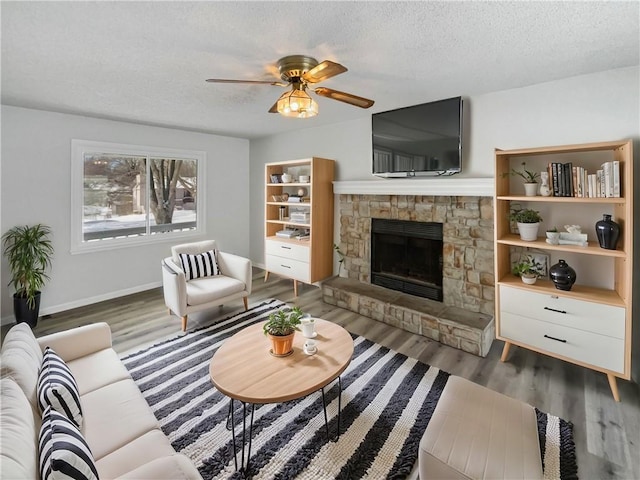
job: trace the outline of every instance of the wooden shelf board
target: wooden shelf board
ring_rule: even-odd
[[[567,252],[591,255],[619,258],[624,258],[627,256],[626,252],[619,250],[609,250],[601,248],[597,242],[588,242],[588,246],[584,247],[575,245],[556,245],[548,244],[544,238],[540,237],[535,241],[527,241],[521,240],[519,235],[513,234],[509,234],[497,240],[497,244],[502,244],[515,246],[535,248],[553,251]]]
[[[265,203],[268,205],[283,206],[300,206],[309,207],[311,206],[311,202],[272,202],[270,201]]]
[[[266,237],[266,240],[288,243],[305,246],[309,246],[310,244],[309,237],[305,240],[299,240],[296,238],[286,238],[280,237],[273,235],[275,236],[270,236]]]
[[[530,285],[524,284],[520,278],[510,274],[499,279],[498,284],[516,288],[521,288],[525,290],[550,295],[555,295],[561,297],[565,297],[622,307],[626,307],[624,300],[618,294],[615,290],[610,290],[606,289],[575,284],[570,291],[565,291],[556,289],[553,283],[549,280],[538,279],[534,285]]]
[[[288,225],[296,226],[306,228],[311,228],[311,225],[307,223],[302,223],[294,222],[287,220],[266,220],[267,223],[275,224]]]
[[[616,197],[606,198],[602,197],[594,198],[570,197],[563,197],[551,196],[547,197],[539,196],[524,196],[502,195],[498,195],[495,199],[505,201],[530,202],[564,203],[598,204],[626,204],[626,199],[622,197]]]

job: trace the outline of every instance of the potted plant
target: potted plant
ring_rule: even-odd
[[[334,250],[337,254],[339,259],[339,276],[343,276],[341,274],[343,266],[344,266],[345,254],[341,251],[339,246],[338,245],[334,243],[333,246]]]
[[[517,224],[521,239],[527,241],[533,241],[537,240],[537,235],[540,222],[543,220],[538,211],[530,209],[519,209],[511,212],[510,217],[511,220],[516,222]]]
[[[270,314],[267,321],[263,327],[263,333],[271,339],[272,346],[271,353],[275,356],[287,356],[293,352],[293,341],[296,330],[299,330],[298,326],[301,322],[301,319],[304,315],[298,306],[291,309],[281,309]]]
[[[502,176],[513,175],[520,176],[524,180],[525,194],[527,196],[536,196],[537,192],[537,182],[541,175],[537,172],[531,171],[526,169],[526,162],[522,162],[522,171],[516,170],[512,168],[509,172],[505,172]]]
[[[16,289],[14,296],[14,314],[17,322],[27,322],[32,328],[36,326],[39,313],[41,290],[48,278],[46,271],[51,265],[51,260],[54,250],[49,236],[51,232],[50,227],[40,224],[32,226],[15,226],[2,236],[4,253],[8,261],[11,272],[11,278],[9,285]]]
[[[518,263],[515,264],[512,269],[512,273],[517,276],[521,277],[521,280],[526,284],[534,284],[540,275],[541,268],[544,267],[530,255],[523,255]]]

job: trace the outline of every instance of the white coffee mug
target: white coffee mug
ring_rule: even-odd
[[[313,340],[306,340],[304,344],[304,349],[305,353],[309,354],[313,354],[317,352],[316,342]]]
[[[301,321],[301,329],[304,337],[309,338],[313,338],[316,336],[315,329],[315,320],[312,318],[303,318],[299,321]]]

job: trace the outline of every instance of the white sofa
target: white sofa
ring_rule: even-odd
[[[44,348],[48,345],[59,354],[70,368],[78,385],[83,413],[82,433],[92,452],[100,479],[202,479],[201,475],[188,458],[176,452],[162,431],[150,408],[112,347],[110,327],[105,323],[91,324],[36,339],[26,322],[15,326],[7,333],[2,348],[1,361],[0,444],[0,479],[38,479],[38,437],[41,424],[41,415],[37,404],[36,385]]]

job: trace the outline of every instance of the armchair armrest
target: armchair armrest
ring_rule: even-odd
[[[247,258],[229,253],[219,251],[217,256],[219,269],[222,274],[236,279],[244,283],[247,293],[250,295],[252,287],[252,274],[251,261]]]
[[[185,311],[187,306],[186,285],[186,280],[184,272],[173,260],[171,257],[167,257],[162,262],[163,290],[165,303],[168,308],[177,315],[181,316],[185,315]]]
[[[38,343],[43,351],[48,346],[54,349],[61,357],[64,361],[70,361],[112,347],[111,331],[109,325],[103,322],[99,322],[44,336],[37,338]]]

